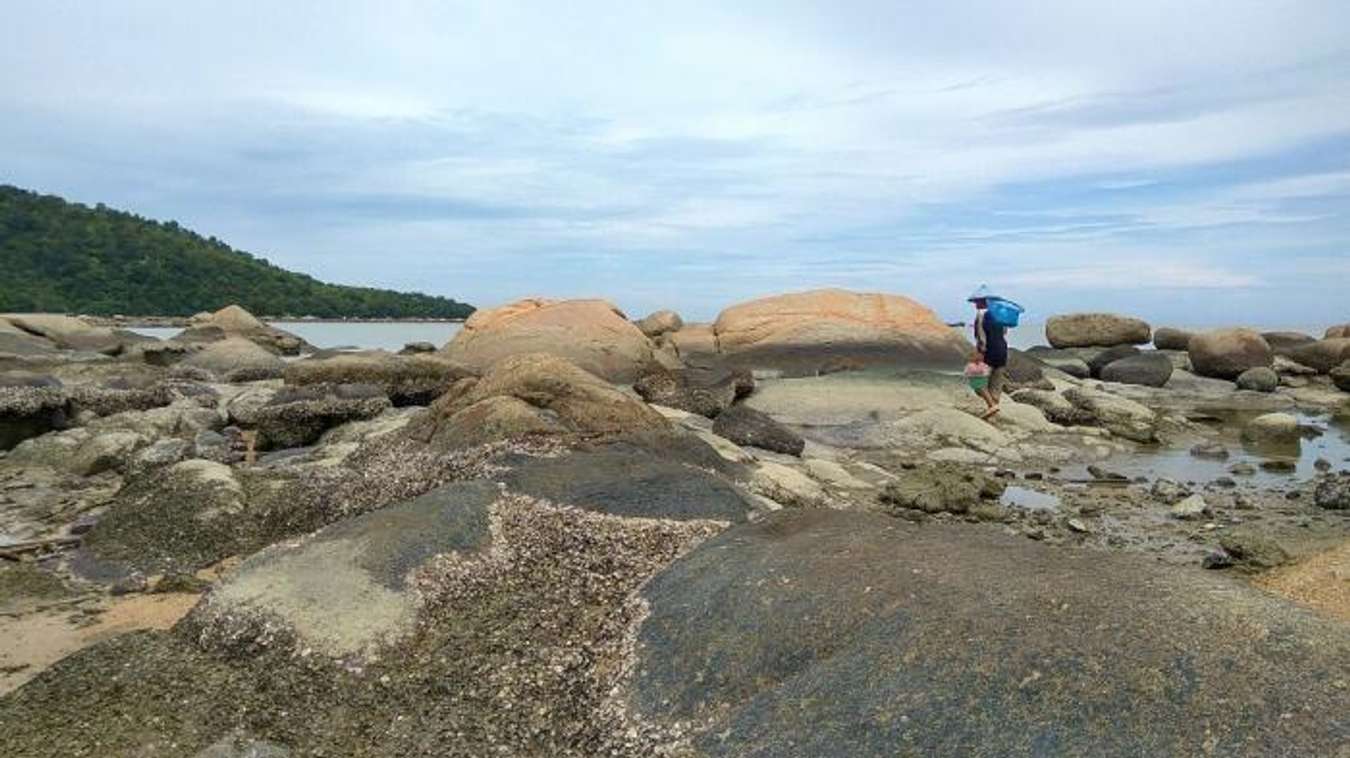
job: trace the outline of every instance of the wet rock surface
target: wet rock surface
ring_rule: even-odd
[[[742,446],[752,446],[790,455],[800,456],[805,447],[805,441],[797,434],[766,414],[744,405],[737,405],[719,414],[715,420],[712,429],[714,433]]]
[[[639,635],[640,657],[633,706],[645,719],[687,728],[695,755],[893,755],[899,745],[915,754],[1176,754],[1206,743],[1229,754],[1259,755],[1291,749],[1316,754],[1340,749],[1350,725],[1326,715],[1344,707],[1350,695],[1323,674],[1342,668],[1350,643],[1339,623],[1291,610],[1288,604],[1199,572],[1178,575],[1137,561],[1056,550],[1033,541],[955,527],[914,527],[881,517],[828,511],[785,511],[711,539],[650,582],[642,592],[652,610]],[[1170,695],[1160,700],[1143,693],[1161,685]],[[1305,703],[1307,710],[1287,710],[1287,702]],[[1241,711],[1241,720],[1212,717]]]

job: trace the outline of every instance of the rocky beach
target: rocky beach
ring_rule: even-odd
[[[989,421],[959,372],[973,346],[926,306],[902,295],[816,289],[732,304],[710,323],[688,323],[673,310],[632,318],[605,300],[528,299],[475,312],[448,344],[410,343],[401,351],[320,349],[233,306],[192,317],[172,340],[149,338],[107,321],[52,314],[0,314],[0,733],[4,756],[824,756],[1017,755],[1350,756],[1350,323],[1313,335],[1233,327],[1192,333],[1121,314],[1079,313],[1050,317],[1040,346],[1012,353],[1002,411]]]

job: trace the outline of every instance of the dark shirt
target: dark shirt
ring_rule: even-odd
[[[977,337],[977,344],[982,342],[984,346],[985,362],[990,366],[995,368],[1006,366],[1008,361],[1008,347],[1006,339],[1006,327],[994,323],[988,316],[987,311],[981,310],[977,315],[976,323]],[[980,340],[979,330],[983,330],[983,339]]]

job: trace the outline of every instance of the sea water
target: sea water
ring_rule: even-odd
[[[271,321],[270,325],[297,335],[316,347],[323,349],[378,349],[397,351],[409,342],[429,342],[438,348],[444,346],[463,326],[457,322],[334,322],[312,321]],[[179,333],[181,329],[169,327],[132,328],[132,331],[161,339],[168,339]]]

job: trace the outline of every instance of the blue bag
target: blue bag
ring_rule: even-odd
[[[1002,299],[989,299],[987,309],[987,315],[996,325],[1008,328],[1018,327],[1020,316],[1025,311],[1021,306],[1011,301]]]

